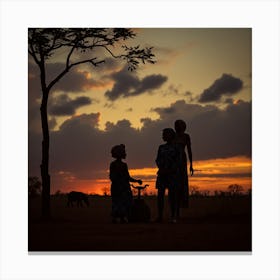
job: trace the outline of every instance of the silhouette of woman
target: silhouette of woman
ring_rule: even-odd
[[[171,128],[165,128],[162,134],[162,138],[166,143],[159,146],[156,161],[158,168],[156,184],[156,187],[158,190],[157,202],[158,206],[158,216],[155,222],[161,222],[163,217],[164,200],[165,190],[167,187],[168,191],[168,196],[171,213],[171,222],[176,223],[176,218],[178,211],[179,213],[178,206],[179,208],[178,199],[178,183],[177,178],[179,178],[178,171],[180,152],[177,145],[174,144],[175,135],[176,135],[175,131]]]
[[[189,186],[188,181],[187,160],[187,156],[185,152],[185,147],[187,147],[189,162],[190,160],[190,173],[192,177],[194,171],[193,169],[192,158],[191,139],[189,135],[190,134],[185,133],[186,127],[186,123],[182,120],[176,120],[175,123],[175,132],[176,130],[175,142],[178,146],[180,150],[181,156],[180,155],[179,170],[179,195],[179,199],[180,207],[185,207],[186,209],[189,205]],[[179,211],[179,207],[178,210]],[[178,213],[179,216],[179,212]]]
[[[126,163],[122,162],[122,159],[125,159],[126,157],[125,145],[121,144],[113,147],[111,150],[112,157],[116,159],[110,165],[110,172],[109,176],[111,181],[112,212],[112,220],[114,224],[119,222],[123,223],[127,223],[130,213],[132,205],[133,198],[132,193],[129,182],[138,182],[141,186],[142,181],[130,177],[127,165]]]

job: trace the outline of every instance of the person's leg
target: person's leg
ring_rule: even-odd
[[[122,204],[123,206],[123,212],[121,218],[121,222],[124,223],[128,223],[129,219],[129,218],[131,215],[133,199],[132,193],[131,193],[129,189],[124,195]]]
[[[170,207],[171,213],[171,222],[176,223],[178,218],[179,218],[180,200],[180,196],[179,189],[175,186],[173,186],[169,188],[169,192],[168,195]]]
[[[175,208],[176,218],[177,220],[180,216],[180,191],[178,187],[176,185],[175,190],[175,195],[174,193],[175,199]]]
[[[176,194],[175,189],[174,187],[170,187],[168,190],[168,197],[170,209],[171,215],[171,220],[175,220],[176,218]]]
[[[184,170],[183,176],[182,179],[183,177],[182,188],[183,186],[182,193],[183,191],[182,196],[182,207],[184,208],[188,208],[189,206],[189,188],[188,175],[187,170]]]
[[[189,187],[188,176],[186,173],[186,177],[185,192],[185,207],[188,208],[189,206]]]
[[[111,210],[112,222],[114,223],[118,223],[119,221],[119,207],[118,198],[116,196],[112,196],[112,212]]]
[[[163,217],[164,201],[165,188],[164,187],[160,187],[161,188],[158,188],[157,202],[158,210],[158,214],[157,221],[161,221]]]
[[[176,191],[176,217],[179,218],[180,216],[180,210],[182,203],[183,193],[182,189],[184,188],[182,186],[178,186],[177,190]]]

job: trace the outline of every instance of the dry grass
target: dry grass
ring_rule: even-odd
[[[168,224],[168,203],[165,204],[165,221],[160,224],[154,223],[112,224],[110,216],[111,204],[111,197],[90,197],[90,207],[76,208],[66,207],[66,197],[51,197],[52,220],[43,222],[40,218],[40,198],[29,199],[29,224],[28,241],[29,251],[91,251],[95,252],[106,251],[116,251],[120,252],[129,251],[243,251],[251,251],[251,197],[224,198],[214,197],[190,199],[190,208],[182,210],[182,217],[177,224]],[[156,197],[146,197],[145,199],[151,210],[153,220],[156,216]]]

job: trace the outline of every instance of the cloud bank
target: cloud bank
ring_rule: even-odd
[[[141,80],[136,75],[136,73],[128,71],[125,67],[124,69],[111,75],[110,78],[114,81],[114,85],[112,89],[105,92],[105,96],[110,100],[113,101],[121,97],[125,97],[136,96],[146,92],[150,92],[161,87],[167,80],[167,76],[153,74],[145,77]]]
[[[200,96],[199,101],[200,102],[204,103],[205,102],[211,102],[218,101],[224,96],[231,96],[235,94],[240,91],[243,87],[243,81],[240,79],[228,74],[223,74],[219,79],[215,80],[213,84],[208,88],[203,91]]]
[[[228,104],[226,108],[222,110],[215,106],[207,106],[188,104],[183,100],[179,100],[167,107],[160,107],[152,109],[160,115],[156,121],[146,117],[141,120],[143,125],[141,129],[134,129],[128,119],[124,119],[116,122],[107,122],[105,131],[99,129],[100,113],[86,114],[71,117],[63,123],[58,131],[52,131],[50,137],[51,141],[50,152],[50,167],[52,173],[62,172],[68,172],[81,179],[95,179],[107,177],[107,171],[111,160],[110,150],[112,146],[122,143],[126,145],[127,151],[127,161],[130,168],[155,167],[155,159],[158,147],[162,142],[161,136],[163,127],[173,127],[175,119],[184,119],[187,123],[187,131],[192,138],[193,160],[201,160],[237,156],[244,156],[251,157],[251,102],[239,102],[235,104]],[[38,174],[41,157],[41,134],[29,130],[29,166],[30,174]]]
[[[79,108],[86,105],[91,105],[92,101],[89,97],[83,96],[78,97],[74,99],[69,98],[67,94],[63,94],[55,98],[51,98],[49,104],[49,114],[55,116],[72,116],[76,111]]]

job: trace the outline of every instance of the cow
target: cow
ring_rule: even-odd
[[[67,194],[68,198],[67,206],[70,207],[68,206],[74,207],[73,202],[76,202],[77,207],[81,206],[82,208],[83,206],[83,201],[89,208],[89,204],[88,195],[82,192],[72,191],[71,192]]]

